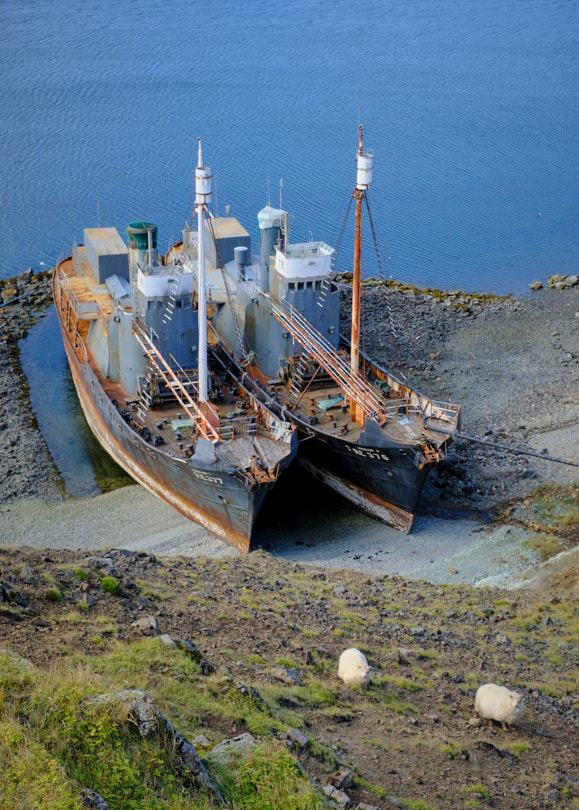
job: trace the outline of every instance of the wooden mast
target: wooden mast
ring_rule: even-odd
[[[362,252],[362,202],[364,195],[364,189],[359,187],[361,183],[357,182],[353,195],[356,201],[354,262],[353,271],[352,305],[351,348],[350,368],[353,376],[359,376],[360,325],[361,270]],[[359,143],[357,161],[363,154],[363,134],[362,125],[358,124]],[[352,419],[356,419],[356,402],[351,399],[350,408]]]

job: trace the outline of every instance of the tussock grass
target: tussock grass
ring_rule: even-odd
[[[162,712],[184,733],[182,717],[188,708],[188,726],[196,725],[204,714],[220,715],[239,727],[271,732],[277,721],[267,706],[240,693],[230,679],[203,679],[196,664],[180,651],[162,645],[156,639],[130,646],[117,644],[114,650],[98,658],[84,656],[68,663],[61,663],[49,672],[40,672],[15,655],[0,651],[0,807],[24,810],[49,806],[61,810],[81,810],[81,790],[85,786],[101,794],[112,810],[184,810],[190,808],[209,810],[218,806],[208,791],[199,787],[176,754],[172,736],[161,729],[146,738],[141,737],[128,707],[119,701],[95,701],[96,696],[129,688],[150,687],[149,692]],[[232,810],[284,807],[289,810],[327,810],[329,803],[313,788],[287,750],[271,740],[224,768],[214,762],[208,765]]]

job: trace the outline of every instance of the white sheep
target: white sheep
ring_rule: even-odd
[[[513,724],[521,718],[524,710],[524,703],[520,694],[511,691],[505,687],[492,683],[488,683],[481,686],[477,691],[475,698],[475,711],[484,719],[491,719],[504,724]]]
[[[366,658],[362,652],[355,648],[348,648],[342,652],[339,659],[338,676],[345,684],[352,685],[362,685],[367,684],[370,679],[371,668],[369,666]]]

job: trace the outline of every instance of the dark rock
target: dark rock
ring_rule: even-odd
[[[11,584],[3,580],[0,584],[0,602],[14,603],[22,607],[27,607],[28,603],[22,594],[14,588],[13,588]]]
[[[246,683],[241,682],[237,686],[237,691],[245,697],[250,698],[261,705],[265,705],[265,702],[258,690],[253,687],[247,687]]]
[[[84,787],[81,794],[82,802],[82,807],[88,810],[109,810],[109,806],[102,796],[95,791]]]
[[[178,649],[182,650],[192,660],[199,665],[200,668],[203,675],[208,675],[215,672],[215,667],[209,660],[205,658],[199,649],[188,639],[174,639],[175,643]]]
[[[287,685],[301,685],[302,683],[300,675],[296,670],[284,667],[276,667],[271,672],[272,677]]]

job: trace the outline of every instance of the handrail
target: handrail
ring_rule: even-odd
[[[274,316],[315,358],[328,374],[344,389],[346,393],[367,415],[373,417],[384,411],[384,402],[377,394],[375,390],[364,378],[352,375],[350,368],[347,364],[338,354],[330,342],[313,327],[302,314],[291,305],[284,304],[282,307],[270,298],[271,311]]]
[[[133,321],[133,334],[147,356],[165,382],[171,389],[180,404],[196,426],[204,438],[214,443],[220,441],[220,435],[194,400],[183,384],[178,378],[165,359],[154,344],[150,336]],[[189,379],[194,391],[198,392],[194,382]]]

